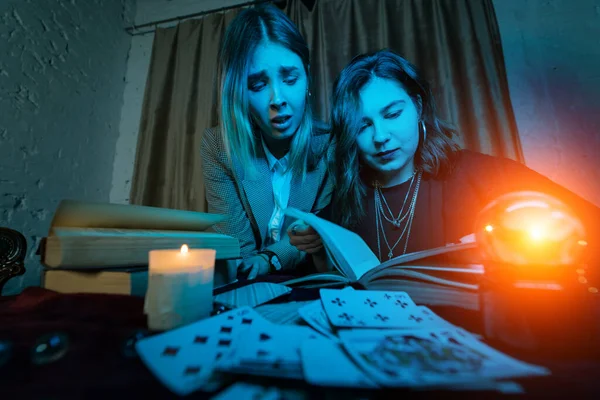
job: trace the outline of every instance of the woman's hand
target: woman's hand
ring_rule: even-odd
[[[245,259],[238,268],[238,273],[247,274],[247,279],[250,280],[255,279],[261,275],[266,275],[269,271],[269,262],[264,256],[260,255],[256,255]]]
[[[296,221],[289,227],[287,232],[290,239],[290,243],[300,250],[312,255],[324,249],[320,235],[311,227],[303,221],[300,220]]]

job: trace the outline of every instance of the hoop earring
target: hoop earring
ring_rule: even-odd
[[[425,143],[427,135],[426,127],[424,121],[421,121],[421,125],[423,133],[423,144]]]

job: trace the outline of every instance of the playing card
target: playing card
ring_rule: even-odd
[[[302,319],[316,331],[333,340],[338,340],[336,334],[335,336],[334,328],[329,321],[322,304],[321,300],[316,300],[299,309],[298,312]],[[340,291],[355,291],[352,287],[348,286]]]
[[[338,387],[373,388],[377,388],[377,384],[373,380],[354,364],[339,343],[333,341],[325,338],[320,338],[304,342],[301,346],[301,354],[304,377],[308,383],[319,386]]]
[[[449,322],[440,317],[432,311],[426,306],[417,306],[416,309],[412,315],[416,318],[416,320],[419,324],[418,328],[425,328],[429,329],[434,328],[454,328],[455,326]]]
[[[417,313],[417,306],[406,292],[366,291],[348,291],[332,289],[321,289],[320,294],[322,305],[329,320],[334,327],[343,328],[417,328],[423,323],[423,319]]]
[[[274,386],[265,386],[257,384],[253,384],[244,382],[238,382],[225,389],[221,393],[211,398],[214,400],[240,400],[244,399],[259,400],[308,400],[311,398],[309,392],[296,388],[282,388]]]
[[[219,365],[220,369],[232,372],[299,379],[303,379],[302,368],[302,361],[300,355],[300,347],[304,341],[318,338],[318,334],[308,327],[281,325],[260,325],[245,332],[235,351],[227,361]]]
[[[279,389],[275,387],[266,387],[259,385],[242,382],[239,382],[232,385],[211,399],[216,400],[237,400],[241,399],[264,400],[278,400],[281,398]]]
[[[215,364],[221,359],[226,357],[234,348],[240,334],[256,326],[271,325],[249,307],[242,307],[165,333],[142,339],[136,343],[136,349],[141,359],[154,375],[166,386],[172,391],[180,395],[184,395],[200,389],[208,391],[214,390],[220,384],[213,374]]]
[[[338,340],[324,310],[320,300],[317,300],[297,310],[299,314],[305,322],[322,335],[333,340]]]
[[[425,330],[345,330],[338,333],[343,345],[354,361],[371,377],[378,383],[384,386],[404,387],[451,386],[461,383],[467,383],[536,375],[545,375],[549,373],[545,368],[523,363],[493,349],[474,338],[463,330],[441,329]]]

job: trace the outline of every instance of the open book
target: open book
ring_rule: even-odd
[[[356,283],[370,290],[391,290],[406,291],[415,301],[425,304],[436,304],[453,305],[470,309],[478,309],[478,282],[483,273],[483,267],[479,262],[479,252],[474,239],[441,247],[398,256],[382,263],[360,236],[340,226],[312,214],[303,212],[293,208],[289,208],[284,211],[286,215],[303,221],[317,231],[321,237],[332,271],[313,274],[288,281],[283,284],[294,287],[317,287],[340,286]]]
[[[213,225],[224,220],[225,216],[206,213],[143,206],[85,202],[65,200],[59,204],[52,221],[49,233],[40,250],[43,265],[50,268],[89,269],[123,268],[127,267],[148,266],[148,251],[156,249],[176,249],[185,244],[192,248],[207,248],[216,249],[216,260],[239,258],[240,254],[239,240],[226,235],[208,231]]]

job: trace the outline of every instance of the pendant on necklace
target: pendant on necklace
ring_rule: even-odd
[[[390,252],[388,254],[388,258],[391,260],[393,256],[393,253],[390,249]]]
[[[400,228],[400,221],[397,220],[393,220],[392,222],[392,226],[393,225],[395,230],[401,229]]]

